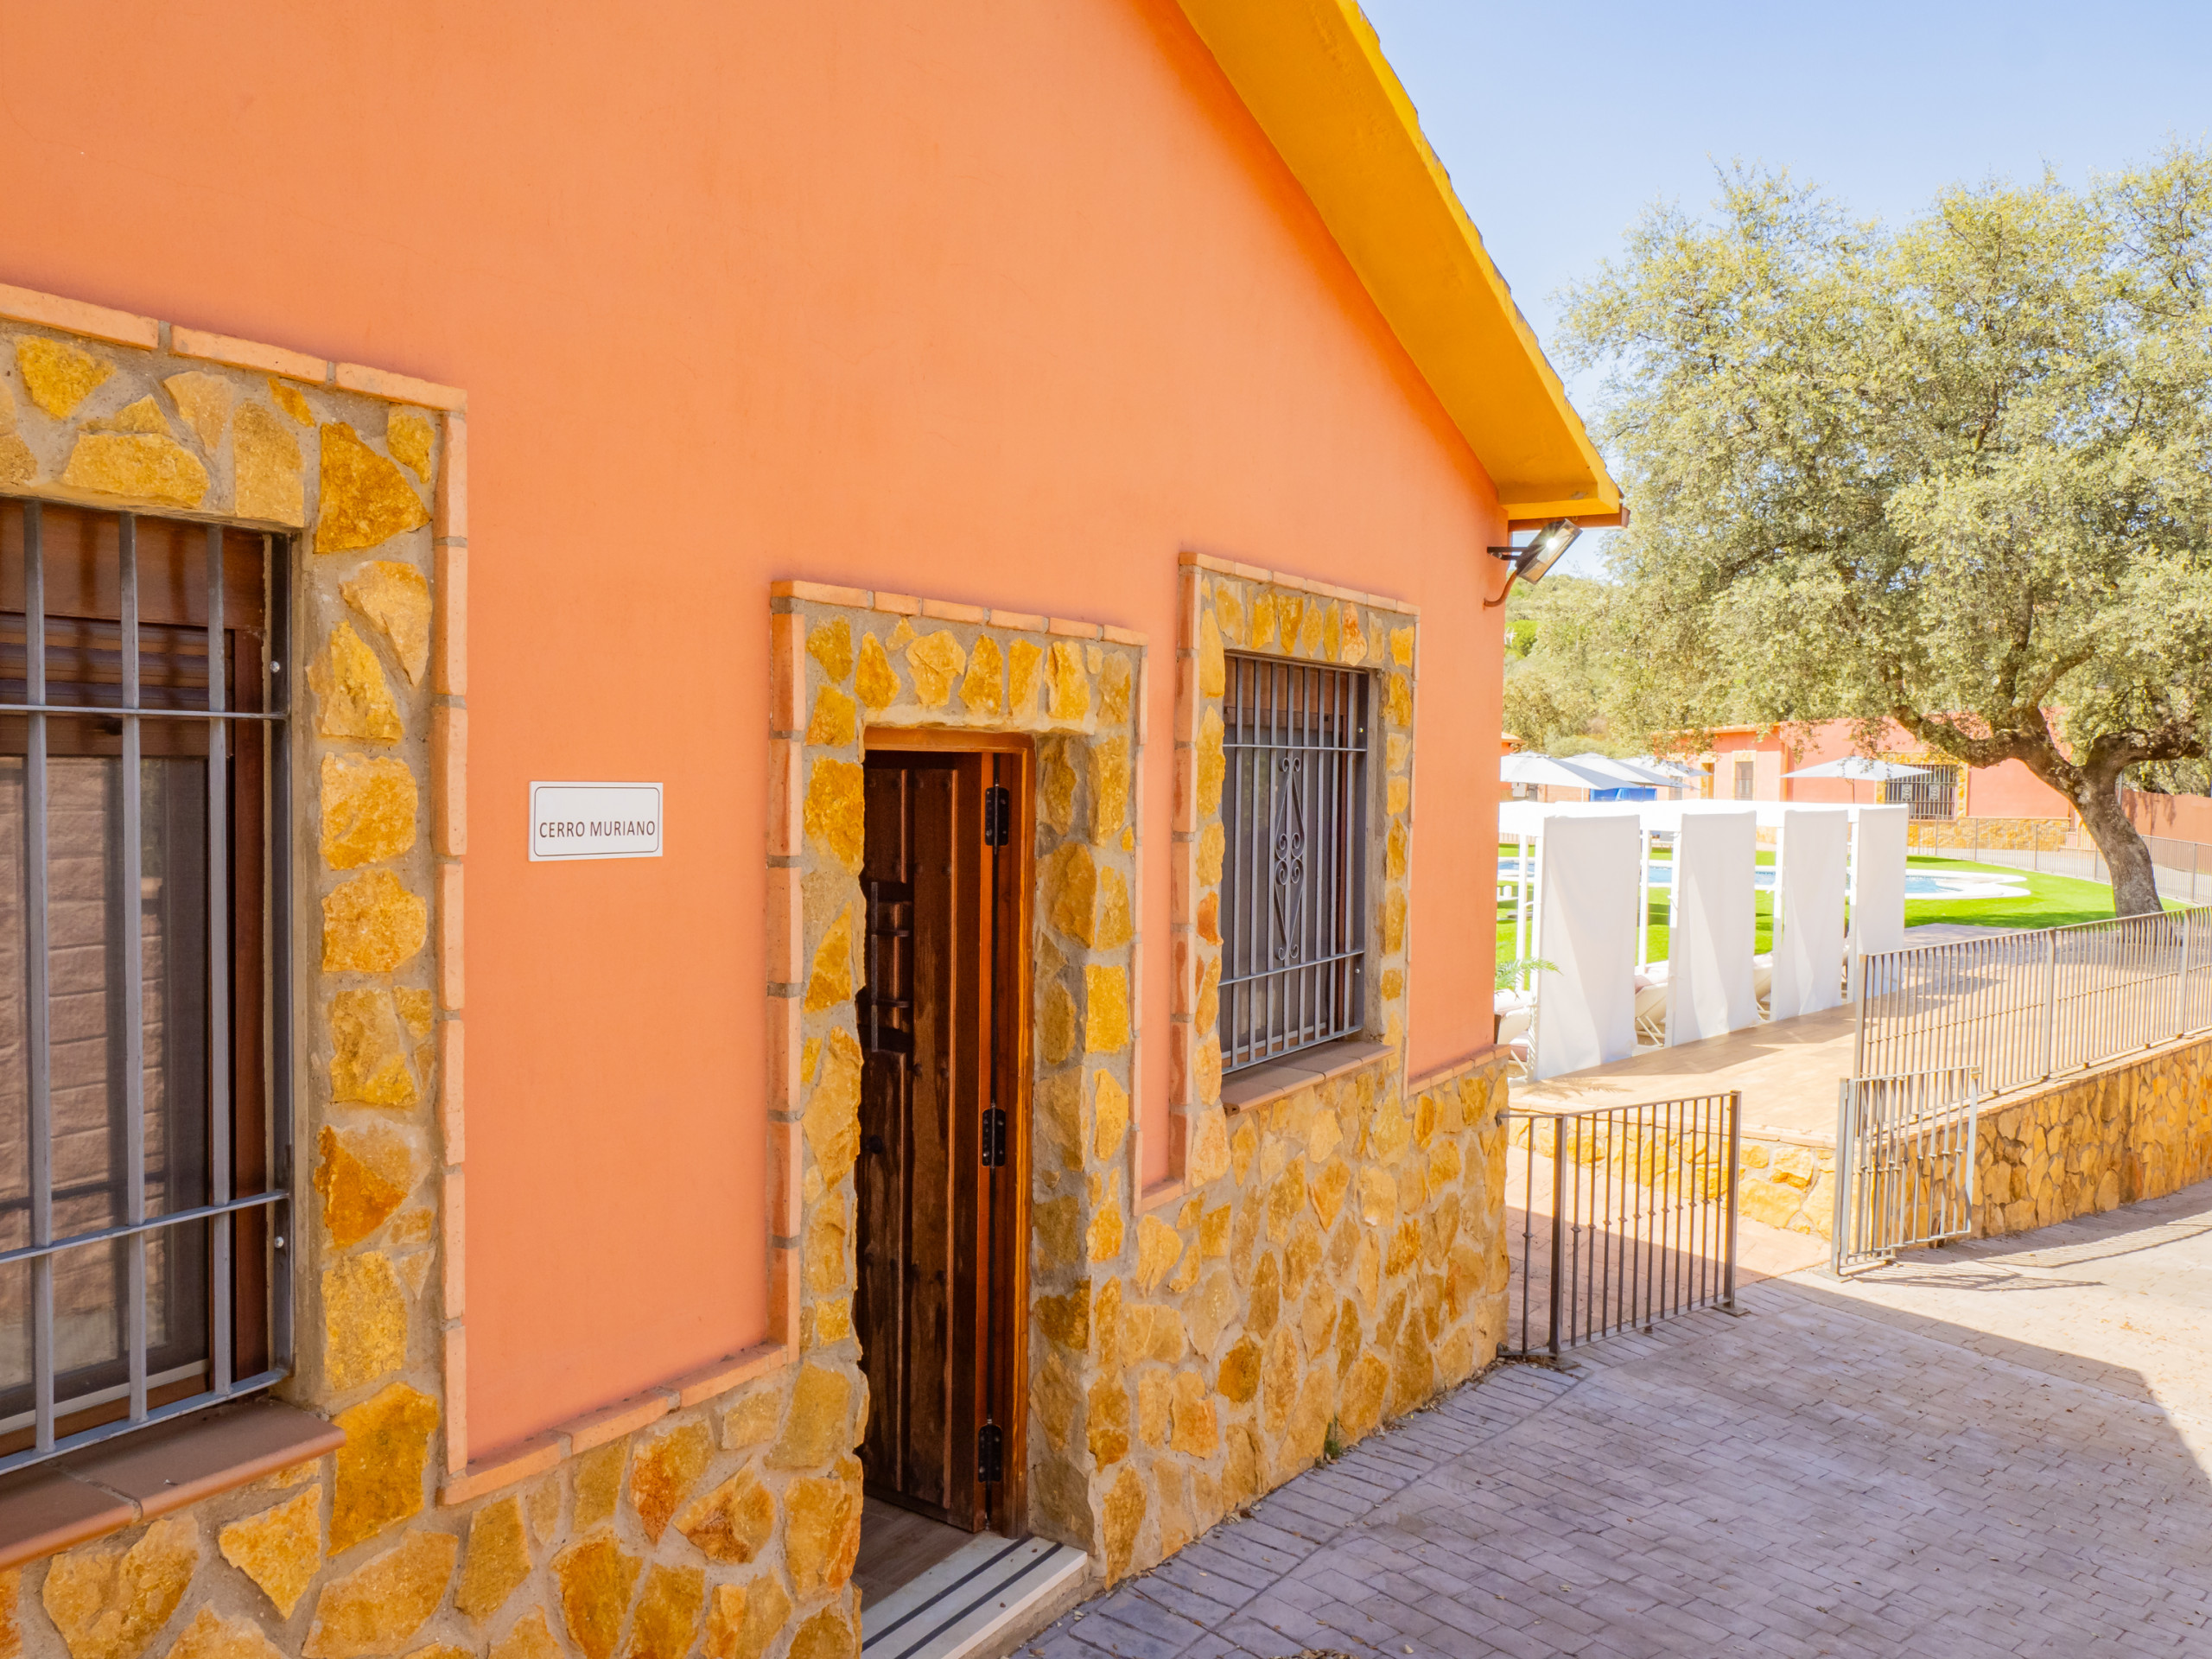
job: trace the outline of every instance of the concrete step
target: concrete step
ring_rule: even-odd
[[[863,1659],[956,1659],[982,1651],[1036,1609],[1080,1580],[1087,1569],[1087,1557],[1082,1551],[1040,1539],[1016,1541],[983,1533],[942,1562],[862,1610]]]

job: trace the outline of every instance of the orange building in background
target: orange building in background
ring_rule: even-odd
[[[1,1646],[121,1659],[237,1643],[327,1659],[447,1647],[498,1659],[853,1652],[880,1519],[1052,1541],[1055,1589],[1153,1565],[1237,1506],[1495,1356],[1503,1279],[1500,1062],[1489,1046],[1494,880],[1450,850],[1493,833],[1504,568],[1484,551],[1529,524],[1617,522],[1620,499],[1355,9],[1330,0],[1101,0],[879,15],[755,5],[201,12],[0,3],[0,161],[12,232],[0,255],[0,775],[18,912],[8,938],[6,1310],[0,1370],[0,1565],[26,1567]]]
[[[2045,784],[2021,762],[2009,760],[1991,767],[1972,767],[1927,747],[1892,722],[1887,725],[1872,758],[1924,768],[1926,777],[1879,783],[1828,779],[1791,779],[1787,773],[1861,753],[1848,721],[1818,721],[1809,728],[1736,726],[1714,728],[1713,750],[1694,759],[1708,769],[1707,792],[1711,798],[1833,804],[1901,802],[1912,805],[1916,820],[1948,821],[1965,818],[2049,820],[2071,827],[2075,816],[2065,797]]]

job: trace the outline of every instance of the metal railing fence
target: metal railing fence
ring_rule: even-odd
[[[1964,1236],[1972,1230],[1980,1082],[1971,1067],[1897,1077],[1856,1077],[1840,1079],[1837,1139],[1837,1192],[1831,1236],[1831,1267],[1835,1271],[1891,1260],[1900,1249]]]
[[[1735,1306],[1738,1094],[1729,1093],[1558,1114],[1509,1109],[1507,1202],[1511,1206],[1516,1162],[1522,1191],[1518,1228],[1509,1217],[1509,1301],[1503,1357],[1556,1356],[1569,1347],[1710,1306]]]
[[[1862,958],[1859,977],[1854,1076],[1864,1078],[1970,1068],[1978,1071],[1985,1095],[2003,1094],[2212,1027],[2212,906],[1910,948]]]

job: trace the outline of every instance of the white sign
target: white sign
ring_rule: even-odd
[[[530,857],[531,861],[661,857],[662,854],[662,784],[657,783],[533,782],[530,786]]]

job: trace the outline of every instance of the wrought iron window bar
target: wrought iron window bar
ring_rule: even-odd
[[[1364,1028],[1370,676],[1357,669],[1233,654],[1226,658],[1223,820],[1226,843],[1221,890],[1220,1035],[1224,1071],[1240,1069],[1359,1033]]]
[[[31,1409],[0,1419],[0,1434],[33,1429],[30,1445],[0,1458],[0,1474],[267,1388],[288,1376],[291,1350],[290,1217],[289,723],[281,675],[289,652],[289,543],[263,535],[270,711],[227,709],[225,527],[205,526],[207,683],[205,709],[155,707],[142,695],[138,516],[116,514],[119,692],[111,702],[99,687],[85,703],[50,702],[42,504],[0,499],[21,512],[23,695],[21,702],[0,701],[0,717],[25,720],[22,927],[25,969],[28,1198],[6,1208],[29,1210],[30,1243],[0,1252],[0,1268],[22,1262],[29,1268]],[[56,1236],[54,1203],[48,724],[52,720],[111,721],[120,733],[119,868],[135,875],[143,872],[141,721],[200,721],[208,732],[206,757],[206,1046],[207,1203],[149,1216],[145,1091],[144,961],[134,932],[121,978],[124,1220],[117,1224]],[[267,813],[263,956],[266,967],[265,1090],[269,1180],[261,1192],[233,1193],[231,925],[232,915],[226,731],[261,724],[268,733],[264,803],[245,805]],[[120,1319],[128,1381],[57,1398],[55,1258],[102,1244],[124,1246],[125,1281]],[[207,1357],[152,1372],[148,1330],[148,1244],[157,1234],[206,1225]],[[238,1376],[233,1253],[238,1218],[269,1211],[265,1364]],[[64,1435],[57,1424],[115,1402],[128,1402],[125,1415]],[[200,1375],[207,1388],[157,1404],[150,1392]]]

